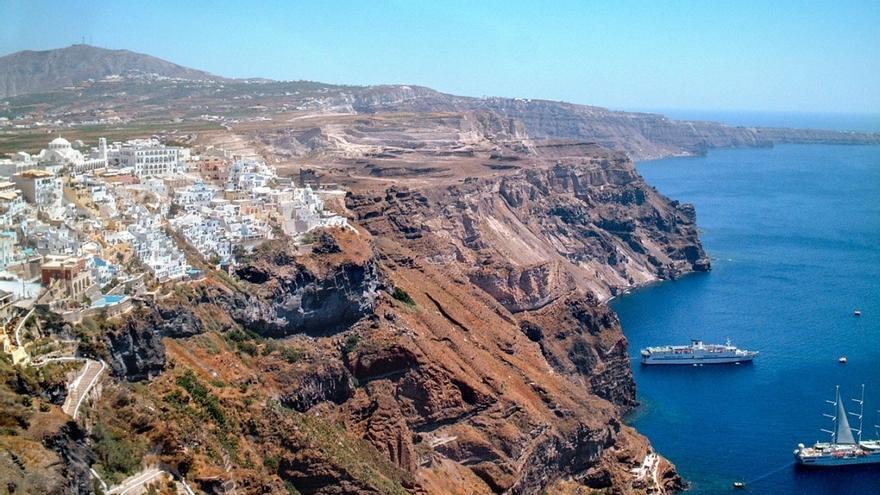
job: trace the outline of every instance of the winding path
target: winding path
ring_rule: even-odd
[[[145,491],[148,484],[154,481],[158,478],[164,475],[171,476],[157,467],[150,467],[124,480],[118,485],[114,486],[104,493],[108,495],[134,495],[139,494]]]
[[[179,494],[181,489],[187,495],[195,495],[194,491],[190,487],[183,478],[177,478],[170,472],[160,466],[148,466],[141,471],[125,479],[119,484],[107,489],[105,483],[104,488],[106,495],[138,495],[144,493],[149,485],[163,476],[170,480],[175,480]],[[93,475],[97,475],[93,470]]]
[[[81,405],[91,389],[97,382],[101,374],[106,367],[106,363],[102,359],[100,362],[89,359],[85,359],[85,365],[82,371],[68,387],[68,394],[62,407],[64,412],[76,420]],[[59,361],[64,358],[58,358]]]

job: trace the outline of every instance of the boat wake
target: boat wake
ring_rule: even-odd
[[[792,461],[773,470],[755,478],[745,482],[746,487],[752,484],[766,479],[784,470],[789,468],[796,463]]]

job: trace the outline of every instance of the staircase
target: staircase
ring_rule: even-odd
[[[97,382],[100,375],[104,370],[107,365],[102,361],[98,362],[90,359],[86,359],[84,368],[81,372],[68,387],[68,395],[62,407],[64,412],[76,420],[78,412],[82,403],[92,388]]]

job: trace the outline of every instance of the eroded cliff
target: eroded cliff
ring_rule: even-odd
[[[169,317],[128,319],[106,335],[116,362],[137,362],[119,342],[148,344],[151,340],[128,338],[149,324],[163,346],[144,345],[168,358],[149,374],[118,373],[135,380],[153,377],[133,406],[161,411],[155,419],[102,407],[100,420],[119,428],[138,417],[141,441],[154,446],[156,455],[204,488],[233,481],[240,491],[257,493],[289,484],[301,493],[423,492],[430,493],[505,493],[570,492],[578,486],[628,493],[646,488],[631,472],[651,450],[648,441],[619,419],[635,405],[635,388],[630,371],[627,344],[616,315],[601,301],[625,288],[709,267],[696,235],[693,208],[666,200],[643,182],[627,158],[589,145],[569,144],[540,149],[517,168],[498,174],[416,186],[364,187],[345,199],[359,230],[322,233],[307,252],[298,253],[280,241],[260,247],[227,282],[214,278],[181,291],[150,313]],[[171,339],[159,322],[193,318],[188,334]],[[660,489],[676,489],[681,481],[666,463]],[[111,386],[109,397],[129,393]],[[202,413],[204,427],[192,428]]]
[[[114,378],[104,382],[101,398],[79,417],[88,432],[84,450],[67,472],[82,473],[83,462],[116,481],[142,463],[162,463],[208,493],[234,488],[238,493],[297,492],[305,494],[370,493],[575,493],[583,489],[607,489],[619,493],[675,490],[682,485],[671,464],[659,462],[657,480],[633,473],[652,450],[648,441],[620,419],[636,404],[627,343],[617,318],[603,301],[624,289],[710,267],[698,240],[693,207],[668,200],[644,182],[627,157],[584,142],[548,142],[520,147],[488,142],[483,130],[470,156],[445,161],[445,172],[428,162],[404,170],[354,184],[343,205],[357,228],[319,232],[306,247],[281,239],[260,246],[231,274],[213,272],[203,281],[171,287],[123,317],[83,323],[74,330],[85,343],[80,352],[107,360]],[[393,169],[394,155],[354,164],[365,169]],[[63,459],[68,458],[63,442],[47,443]],[[113,451],[124,447],[124,463]]]

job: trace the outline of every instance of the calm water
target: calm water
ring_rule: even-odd
[[[768,149],[712,151],[707,157],[671,159],[638,164],[645,178],[667,196],[695,204],[706,250],[713,259],[713,271],[643,289],[614,303],[629,339],[641,406],[629,421],[651,439],[658,451],[670,458],[693,485],[693,494],[730,493],[733,480],[748,481],[750,493],[797,494],[880,494],[880,467],[841,471],[802,471],[790,465],[795,445],[828,438],[818,430],[831,424],[822,414],[830,411],[825,399],[833,399],[834,385],[840,384],[845,397],[855,397],[861,383],[867,384],[865,437],[876,437],[880,399],[880,146],[813,146],[789,145]],[[762,352],[754,365],[718,367],[642,367],[637,361],[639,349],[652,344],[687,343],[692,337],[722,343],[727,336],[740,346]],[[849,364],[837,364],[840,355],[848,355]],[[853,308],[862,308],[862,318],[853,317]]]

